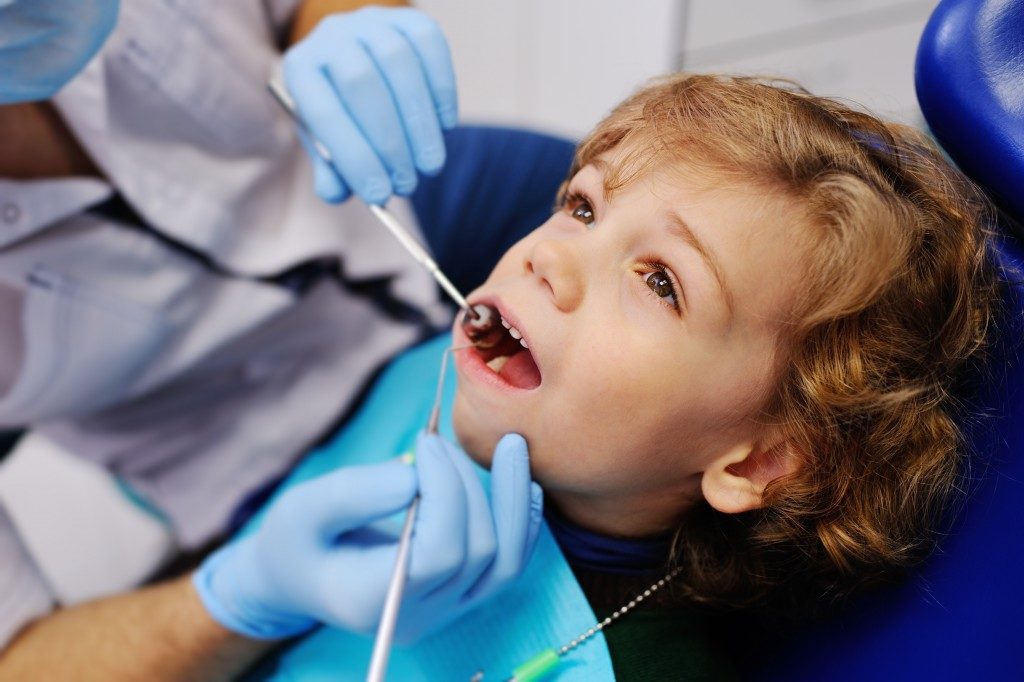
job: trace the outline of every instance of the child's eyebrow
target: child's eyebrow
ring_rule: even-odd
[[[731,291],[726,284],[722,268],[714,254],[702,244],[694,232],[680,215],[674,211],[668,210],[666,214],[670,234],[678,238],[698,252],[707,267],[711,272],[722,294],[730,316],[734,314],[734,299]]]

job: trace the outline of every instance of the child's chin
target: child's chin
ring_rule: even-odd
[[[483,428],[470,416],[457,398],[453,411],[453,427],[459,444],[468,455],[479,465],[489,469],[491,464],[494,449],[501,434],[490,434],[487,429]]]
[[[497,443],[497,439],[491,439],[467,437],[459,435],[459,444],[475,463],[489,470],[492,462],[494,449]]]

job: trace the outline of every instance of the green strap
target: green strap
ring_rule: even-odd
[[[550,648],[545,650],[519,666],[514,670],[512,679],[516,682],[534,682],[541,679],[558,666],[560,659],[556,651]]]

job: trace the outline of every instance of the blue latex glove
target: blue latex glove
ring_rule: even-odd
[[[517,578],[526,566],[535,545],[541,522],[543,498],[541,488],[530,479],[528,451],[525,440],[517,434],[508,434],[500,440],[495,450],[491,470],[491,498],[489,503],[476,471],[476,466],[462,450],[436,435],[423,434],[417,442],[417,460],[449,461],[459,476],[464,504],[454,503],[460,491],[449,471],[442,477],[440,468],[420,468],[421,495],[420,512],[413,534],[430,532],[430,537],[420,536],[413,545],[409,582],[396,627],[396,642],[405,643],[414,641],[461,615]],[[426,510],[428,487],[433,491],[433,504]],[[426,548],[417,555],[416,546]],[[448,498],[443,504],[438,495]]]
[[[446,156],[441,130],[453,127],[457,120],[457,101],[455,79],[448,45],[437,23],[416,9],[369,7],[349,13],[339,13],[323,19],[310,35],[284,54],[285,83],[307,127],[333,155],[334,171],[315,152],[307,139],[302,140],[314,163],[316,192],[330,203],[345,200],[353,189],[367,203],[382,204],[394,193],[409,195],[417,187],[417,171],[431,175],[441,170]]]
[[[396,639],[408,642],[442,625],[516,578],[525,567],[535,542],[541,517],[541,491],[530,479],[526,443],[520,436],[508,435],[499,442],[492,467],[492,495],[489,503],[470,461],[462,451],[434,435],[422,435],[418,441],[415,469],[396,460],[374,465],[344,468],[292,487],[273,503],[257,530],[209,556],[192,579],[208,612],[227,629],[256,639],[277,639],[299,634],[321,623],[356,632],[371,633],[376,629],[397,552],[397,532],[385,533],[367,525],[407,507],[418,489],[421,499],[414,527],[408,578],[396,631]]]
[[[118,15],[120,0],[0,0],[0,105],[19,102],[48,100],[81,70],[98,51],[114,28]]]

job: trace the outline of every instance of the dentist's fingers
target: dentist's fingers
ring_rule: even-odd
[[[520,573],[528,561],[532,548],[529,542],[531,535],[537,536],[530,528],[535,522],[535,503],[529,469],[529,457],[525,440],[517,434],[507,434],[499,442],[494,453],[491,472],[492,513],[494,520],[498,546],[494,562],[484,578],[474,589],[472,596],[476,597],[497,590]]]
[[[425,78],[424,70],[412,45],[399,31],[395,30],[385,36],[381,36],[366,45],[377,67],[383,75],[391,96],[400,113],[401,123],[397,131],[404,150],[408,155],[406,140],[411,148],[416,167],[424,173],[433,174],[440,170],[445,161],[445,150],[441,130],[441,123]],[[415,172],[411,176],[415,187]],[[407,193],[411,192],[411,188],[405,188]],[[396,182],[396,191],[401,192]]]
[[[489,500],[481,482],[475,465],[463,451],[454,445],[446,444],[446,450],[461,477],[466,494],[468,521],[467,535],[468,539],[466,561],[460,574],[452,585],[446,586],[455,598],[460,598],[474,585],[493,562],[497,546],[497,540]]]
[[[284,58],[284,72],[287,88],[295,102],[300,116],[309,128],[311,133],[330,152],[335,167],[349,187],[368,203],[381,205],[392,194],[392,185],[386,169],[342,103],[337,91],[319,62],[304,58],[301,50],[296,47],[294,52],[289,52]]]
[[[321,543],[331,544],[342,534],[398,512],[410,504],[416,492],[416,473],[412,467],[397,459],[378,464],[342,468],[300,484],[288,490],[276,505],[280,509],[270,522],[285,524],[295,528],[310,528]]]
[[[419,77],[419,70],[409,46],[397,32],[389,29],[376,33],[372,40],[339,44],[326,67],[326,71],[344,105],[388,172],[395,191],[404,194],[411,193],[416,184],[416,174],[393,89],[387,81],[390,76],[384,68],[387,59],[400,59],[403,53]]]
[[[302,128],[296,129],[301,143],[312,163],[314,174],[314,190],[319,197],[329,203],[340,203],[347,199],[351,193],[347,185],[333,168],[322,158],[312,142]]]
[[[442,126],[447,130],[456,125],[458,108],[456,82],[454,69],[449,48],[442,31],[436,21],[421,12],[411,9],[404,9],[390,14],[392,24],[407,38],[419,57],[435,106],[436,112]]]
[[[350,631],[369,633],[376,629],[382,612],[390,576],[397,558],[397,544],[382,544],[374,546],[349,546],[343,542],[338,549],[313,566],[304,579],[318,583],[321,596],[317,606],[321,610],[320,619],[327,624]]]
[[[416,442],[416,466],[419,483],[420,502],[413,534],[409,580],[410,594],[424,595],[450,580],[460,572],[466,557],[468,520],[466,495],[461,477],[446,452],[443,441],[437,435],[422,433]]]

